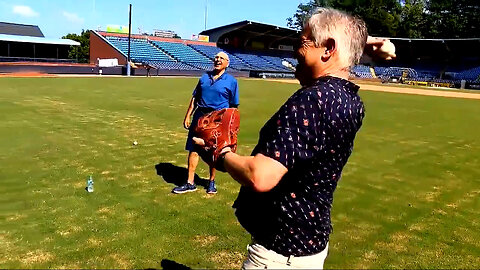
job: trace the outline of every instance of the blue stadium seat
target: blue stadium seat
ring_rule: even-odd
[[[163,51],[170,55],[177,60],[184,63],[197,63],[206,64],[212,66],[213,64],[212,60],[206,57],[198,52],[192,48],[182,43],[169,42],[153,41],[149,41]]]
[[[146,40],[140,39],[131,39],[130,46],[130,55],[131,59],[135,62],[155,61],[170,62],[174,62],[174,60],[167,55],[150,44]],[[114,46],[118,49],[125,54],[128,54],[128,39],[108,36],[105,38]]]
[[[352,75],[359,78],[373,78],[373,76],[370,70],[370,67],[363,65],[355,65],[351,70],[351,75]]]
[[[471,81],[476,82],[474,81],[479,81],[480,83],[480,66],[478,67],[477,67],[463,71],[459,73],[455,76],[455,79],[462,80]]]
[[[215,46],[192,44],[188,45],[203,55],[207,57],[213,61],[214,58],[217,53],[222,51],[224,51],[219,48]],[[231,54],[227,53],[229,56],[230,60],[229,67],[238,70],[251,70],[251,66],[247,64],[246,64],[240,59]]]

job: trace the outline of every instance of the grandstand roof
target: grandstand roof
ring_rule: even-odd
[[[72,40],[66,39],[51,39],[42,37],[24,36],[2,34],[0,34],[0,41],[19,42],[29,43],[42,44],[66,45],[80,46],[80,43]]]
[[[13,35],[23,36],[40,37],[44,37],[43,33],[42,32],[38,26],[34,25],[29,25],[12,23],[4,22],[0,22],[0,34]]]
[[[203,35],[208,35],[211,42],[217,42],[222,41],[221,38],[226,35],[233,36],[248,36],[252,38],[256,38],[261,37],[265,39],[287,41],[287,43],[293,43],[298,36],[300,31],[293,29],[272,25],[248,20],[247,20],[238,22],[202,31],[200,34]]]

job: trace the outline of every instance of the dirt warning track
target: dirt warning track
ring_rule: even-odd
[[[477,93],[455,92],[454,90],[442,90],[424,89],[409,87],[401,87],[390,85],[373,84],[369,83],[363,83],[360,81],[355,81],[356,84],[360,86],[360,91],[374,91],[394,93],[405,94],[409,94],[429,96],[448,97],[453,98],[476,99],[480,99],[480,91]],[[298,80],[289,80],[273,79],[270,81],[282,82],[287,83],[298,84]]]

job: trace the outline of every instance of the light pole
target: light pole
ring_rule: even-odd
[[[204,19],[205,17],[205,23],[204,30],[206,30],[207,26],[207,18],[208,14],[207,9],[208,0],[205,0],[205,14]]]
[[[130,76],[131,74],[130,57],[130,52],[131,46],[130,48],[131,36],[131,18],[132,4],[130,4],[129,7],[129,24],[128,41],[128,45],[127,62],[127,76]]]

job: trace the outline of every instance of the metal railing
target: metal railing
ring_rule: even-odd
[[[51,62],[60,63],[77,63],[80,62],[76,59],[67,59],[47,58],[41,58],[21,57],[12,57],[0,56],[0,62],[46,62],[53,63]]]

